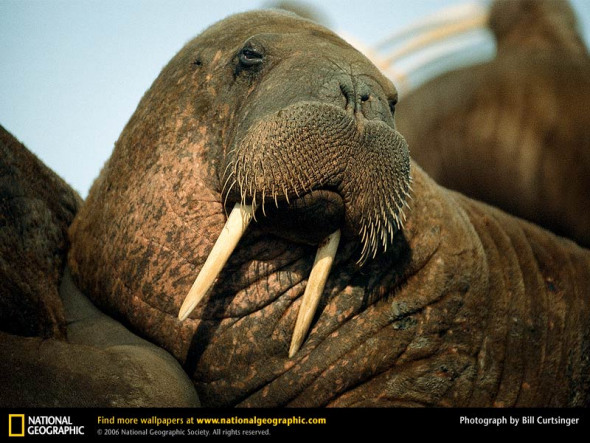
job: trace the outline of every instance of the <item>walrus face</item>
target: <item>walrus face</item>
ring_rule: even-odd
[[[234,203],[251,204],[261,207],[259,221],[263,227],[280,236],[296,241],[317,244],[332,232],[341,229],[345,237],[356,239],[360,246],[360,263],[376,254],[380,245],[385,249],[401,225],[402,209],[409,187],[409,157],[406,142],[395,129],[393,116],[397,94],[392,84],[359,53],[327,32],[319,33],[315,31],[295,33],[265,32],[251,35],[241,44],[232,60],[236,87],[246,93],[237,126],[233,130],[224,165],[222,196],[232,207]],[[286,40],[297,41],[297,45],[288,45]]]

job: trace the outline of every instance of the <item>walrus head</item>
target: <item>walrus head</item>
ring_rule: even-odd
[[[317,261],[333,260],[342,232],[343,248],[361,266],[393,244],[400,228],[410,184],[410,161],[406,142],[394,127],[394,111],[397,98],[395,87],[369,60],[328,29],[289,13],[269,11],[237,14],[209,28],[183,48],[164,69],[144,98],[120,137],[111,158],[90,191],[85,207],[70,229],[74,244],[69,260],[77,283],[102,303],[118,311],[145,330],[144,314],[137,313],[137,305],[157,307],[158,315],[176,310],[190,274],[201,271],[178,317],[185,319],[210,289],[252,217],[257,221],[251,230],[251,251],[272,255],[273,238],[295,245],[319,247]],[[307,286],[321,294],[330,265],[314,273]],[[150,320],[147,333],[157,340],[170,332],[165,327]],[[230,217],[212,249],[226,213]],[[130,295],[113,301],[109,294],[121,292]]]
[[[331,260],[336,252],[341,231],[348,237],[356,238],[360,246],[360,264],[377,254],[380,245],[385,251],[401,224],[402,210],[409,187],[409,156],[405,140],[395,129],[393,112],[398,98],[394,86],[363,56],[343,41],[325,30],[320,31],[312,25],[293,32],[271,26],[239,32],[239,23],[234,29],[233,50],[227,52],[224,60],[227,91],[237,104],[231,125],[226,132],[221,165],[222,198],[238,211],[247,207],[249,212],[240,218],[254,216],[259,206],[263,217],[261,225],[268,231],[293,241],[318,244],[324,240]],[[235,236],[232,231],[218,241],[218,246],[212,253],[212,268],[197,283],[181,309],[179,317],[184,319],[205,294],[244,231],[244,224],[229,224],[225,227],[235,226]],[[328,271],[310,280],[309,289],[315,288],[313,298],[319,297]]]

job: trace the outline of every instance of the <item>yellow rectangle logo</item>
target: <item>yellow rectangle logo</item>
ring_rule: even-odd
[[[9,430],[8,437],[25,437],[25,414],[9,414]],[[19,420],[20,418],[20,427],[19,424]]]

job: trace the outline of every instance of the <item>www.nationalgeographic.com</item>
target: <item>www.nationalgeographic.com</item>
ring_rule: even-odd
[[[317,424],[326,424],[326,418],[307,418],[301,417],[279,418],[260,418],[255,416],[253,417],[233,417],[211,418],[196,418],[196,423],[206,425],[206,424],[233,425],[254,425],[258,426],[269,425],[275,426],[284,425],[288,426],[302,424],[302,425]]]

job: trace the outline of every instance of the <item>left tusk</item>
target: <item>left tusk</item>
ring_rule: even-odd
[[[237,245],[250,222],[256,209],[255,205],[246,205],[236,204],[230,214],[218,238],[183,303],[179,311],[178,317],[180,321],[185,320],[207,293]]]
[[[318,248],[315,259],[301,303],[289,351],[289,358],[291,358],[297,353],[301,346],[312,321],[337,251],[341,234],[340,229],[331,234],[322,242]]]

